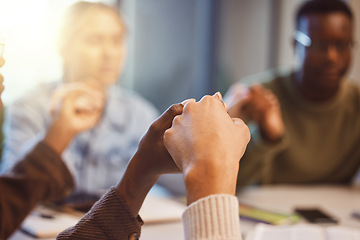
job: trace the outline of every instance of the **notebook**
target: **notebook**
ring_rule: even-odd
[[[259,208],[245,204],[241,203],[239,203],[239,214],[242,219],[275,225],[287,225],[292,224],[298,222],[300,218],[299,215],[292,213],[283,213],[275,212]]]
[[[21,229],[26,232],[32,236],[39,238],[52,238],[56,237],[59,233],[67,228],[75,225],[80,219],[83,213],[75,213],[62,212],[55,209],[44,206],[38,206],[24,221],[22,224]]]
[[[327,227],[311,224],[299,224],[288,226],[277,226],[262,224],[257,224],[253,232],[247,235],[246,240],[360,240],[360,230],[354,228],[339,226],[335,226]]]
[[[186,208],[185,204],[166,197],[163,197],[149,194],[145,200],[140,210],[139,214],[145,223],[156,223],[165,222],[182,221],[182,215]]]

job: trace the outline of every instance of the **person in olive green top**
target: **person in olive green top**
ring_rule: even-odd
[[[293,72],[284,74],[279,71],[274,71],[250,77],[262,85],[253,85],[248,88],[243,85],[237,84],[233,85],[225,98],[229,107],[229,114],[233,117],[243,117],[252,123],[252,137],[241,163],[238,182],[238,189],[249,183],[278,184],[350,184],[355,176],[360,166],[360,91],[359,86],[346,80],[345,76],[351,61],[352,48],[354,43],[353,37],[354,23],[352,12],[344,2],[333,0],[326,1],[315,0],[304,3],[298,10],[293,44],[299,65]]]

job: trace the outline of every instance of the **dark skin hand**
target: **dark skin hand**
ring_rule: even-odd
[[[259,127],[263,139],[271,143],[277,142],[283,137],[285,130],[284,124],[283,122],[280,104],[277,98],[270,90],[266,89],[260,85],[255,85],[248,88],[242,85],[238,84],[232,87],[229,91],[227,98],[232,100],[228,102],[228,112],[231,117],[245,119],[248,121],[254,121]]]
[[[275,142],[281,139],[284,134],[284,125],[281,112],[281,108],[279,103],[275,95],[271,91],[266,89],[259,85],[256,85],[252,87],[251,86],[248,103],[244,106],[243,111],[249,118],[257,123],[260,129],[262,137],[269,142]]]
[[[170,107],[157,119],[153,122],[140,141],[138,149],[132,158],[122,179],[116,184],[116,189],[124,198],[129,206],[134,217],[136,217],[147,194],[152,187],[154,185],[161,174],[174,173],[181,173],[169,154],[164,145],[163,138],[164,132],[171,127],[172,123],[174,117],[182,113],[183,105],[181,104],[175,104]]]

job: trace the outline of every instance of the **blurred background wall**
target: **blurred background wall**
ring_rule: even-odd
[[[106,3],[116,4],[120,8],[129,27],[128,46],[128,57],[125,70],[120,83],[129,88],[133,88],[153,103],[161,111],[171,104],[191,97],[199,99],[203,94],[211,94],[218,90],[224,94],[230,85],[247,75],[264,71],[270,68],[281,66],[292,67],[294,63],[291,39],[294,23],[294,12],[302,0],[146,0],[107,0]],[[0,0],[0,37],[5,36],[6,42],[5,51],[6,65],[0,70],[5,77],[5,86],[4,103],[9,104],[29,89],[42,82],[51,81],[61,78],[61,62],[55,48],[57,22],[66,7],[77,0],[38,0],[34,1],[18,0]],[[359,24],[360,0],[348,0],[355,14],[356,26],[356,41],[360,42]],[[359,50],[354,55],[354,61],[349,75],[360,84]]]
[[[258,73],[274,67],[293,67],[295,63],[292,46],[292,35],[294,28],[294,17],[297,7],[305,0],[195,0],[122,0],[121,5],[131,29],[131,37],[130,60],[124,77],[126,85],[135,89],[155,103],[161,111],[171,103],[177,102],[189,97],[198,98],[205,94],[211,94],[218,90],[225,93],[229,86],[246,75]],[[354,61],[349,74],[354,80],[360,83],[359,50],[354,55]],[[358,23],[358,17],[360,13],[360,1],[356,0],[347,1],[352,7],[355,14],[355,22]],[[360,24],[356,24],[356,39],[358,43],[360,38],[358,29]]]

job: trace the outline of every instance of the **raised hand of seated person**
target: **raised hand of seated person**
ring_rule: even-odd
[[[224,98],[224,102],[226,102],[228,107],[228,112],[231,117],[244,119],[245,117],[246,119],[245,113],[243,108],[248,104],[250,98],[249,97],[249,89],[244,84],[238,83],[236,83],[231,86],[229,90],[226,94]]]
[[[208,195],[222,193],[234,195],[236,187],[236,182],[240,160],[250,139],[249,129],[241,119],[232,118],[228,115],[226,107],[222,102],[221,96],[218,92],[215,96],[204,96],[199,102],[188,102],[184,107],[182,115],[176,116],[173,121],[172,127],[165,132],[164,139],[165,145],[171,155],[179,168],[183,173],[186,187],[188,204]]]
[[[276,96],[269,90],[264,88],[260,85],[255,85],[250,88],[248,104],[244,107],[244,111],[249,118],[257,123],[263,138],[268,141],[273,142],[277,141],[283,136],[284,132],[284,125],[281,112],[281,107],[279,102]]]
[[[49,128],[45,138],[45,141],[58,152],[61,153],[78,133],[91,129],[96,125],[100,118],[104,108],[105,100],[103,92],[93,85],[82,83],[69,83],[58,89],[54,94],[51,104],[50,111],[53,118],[52,124]]]

